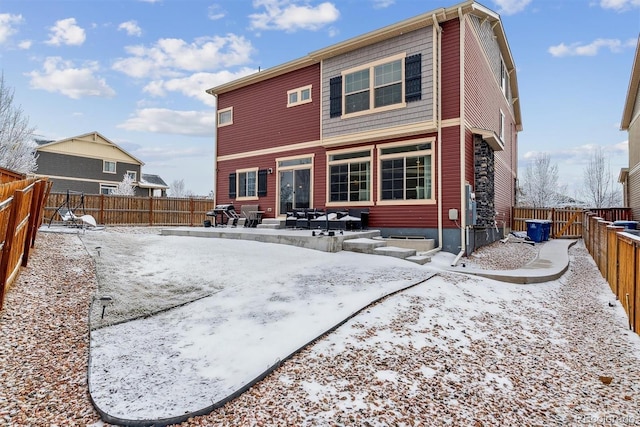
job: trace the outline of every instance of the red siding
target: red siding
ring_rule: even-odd
[[[460,66],[460,25],[458,19],[454,19],[441,24],[443,29],[442,34],[442,46],[441,50],[442,72],[442,120],[455,119],[460,117],[460,77],[461,73]]]
[[[272,148],[285,145],[318,140],[320,136],[320,107],[321,103],[320,84],[320,65],[313,65],[282,76],[277,77],[230,92],[218,95],[218,109],[233,107],[233,124],[218,128],[218,139],[225,142],[216,148],[218,156],[222,156],[255,150]],[[287,108],[287,91],[312,84],[312,102]]]
[[[497,221],[510,223],[511,211],[514,200],[514,181],[517,168],[517,133],[511,108],[499,85],[498,81],[491,71],[477,39],[474,35],[472,26],[467,24],[465,35],[465,119],[469,126],[492,130],[499,135],[500,109],[505,115],[505,151],[495,152],[495,206],[498,213]],[[467,179],[473,183],[473,143],[470,133],[467,137],[467,149],[471,154],[471,158],[466,160],[468,170]]]
[[[232,203],[238,212],[242,204],[259,204],[261,210],[265,211],[264,218],[274,218],[277,211],[277,191],[276,158],[286,156],[310,155],[315,154],[314,161],[314,173],[312,186],[314,190],[313,201],[313,207],[324,208],[325,192],[326,160],[323,148],[289,151],[284,154],[282,153],[248,157],[240,159],[218,162],[216,190],[216,203],[221,204]],[[273,168],[274,173],[267,175],[267,195],[259,198],[259,200],[238,201],[229,198],[229,174],[241,168],[256,168],[263,169]]]
[[[370,206],[369,226],[374,227],[426,228],[433,228],[437,227],[437,205],[405,205],[395,206],[381,205],[381,206]],[[374,150],[373,169],[373,186],[374,190],[373,199],[378,200],[377,186],[379,169],[378,164],[377,150]],[[437,199],[437,184],[438,174],[437,170],[438,166],[437,161],[437,141],[434,141],[433,147],[434,165],[434,178],[432,192]],[[380,144],[406,140],[406,138],[397,138],[377,142]],[[437,138],[437,134],[425,134],[412,137],[419,138],[428,137]]]

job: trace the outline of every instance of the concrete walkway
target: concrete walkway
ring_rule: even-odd
[[[483,270],[456,266],[449,269],[451,271],[480,276],[500,281],[519,284],[540,283],[555,280],[562,276],[567,271],[569,264],[569,260],[568,249],[575,244],[578,240],[551,239],[540,246],[538,256],[532,261],[521,268],[513,270]]]

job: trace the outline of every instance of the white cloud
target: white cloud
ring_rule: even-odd
[[[564,165],[572,165],[583,166],[587,165],[594,151],[601,148],[608,158],[617,160],[626,158],[628,155],[628,142],[626,140],[618,143],[605,145],[595,144],[586,144],[579,146],[569,147],[548,152],[553,162],[558,162]],[[523,154],[523,159],[527,161],[534,159],[537,155],[543,153],[536,151],[530,151]]]
[[[151,82],[144,87],[143,91],[153,96],[165,96],[167,92],[177,92],[189,97],[197,99],[210,106],[215,107],[215,97],[206,93],[206,89],[231,81],[256,72],[255,69],[245,67],[233,73],[227,70],[225,70],[215,73],[196,73],[184,78],[178,78],[166,80],[156,80]]]
[[[600,6],[605,9],[612,9],[618,11],[624,11],[636,7],[640,7],[640,0],[600,0]]]
[[[292,0],[254,0],[254,8],[264,7],[266,10],[262,13],[258,13],[249,15],[251,22],[250,28],[260,30],[284,30],[288,32],[294,32],[300,29],[313,31],[318,30],[330,23],[334,22],[339,18],[340,13],[333,3],[327,2],[322,3],[315,7],[304,4],[299,5]]]
[[[383,9],[388,7],[394,4],[396,0],[373,0],[373,5],[374,9]]]
[[[31,48],[32,44],[32,41],[30,40],[24,40],[18,43],[18,47],[23,50],[27,50]]]
[[[99,68],[97,62],[89,62],[80,67],[75,67],[71,61],[65,61],[59,57],[48,57],[43,64],[43,72],[34,71],[25,74],[31,78],[30,83],[30,87],[34,89],[40,89],[55,93],[59,93],[74,99],[78,99],[91,96],[96,97],[114,97],[115,91],[107,85],[105,80],[98,77],[94,74]]]
[[[156,77],[180,77],[183,71],[195,72],[218,69],[245,64],[249,62],[253,47],[244,37],[229,34],[225,36],[204,37],[196,39],[193,43],[188,43],[181,39],[159,39],[151,48],[140,45],[125,47],[129,57],[117,60],[113,65],[113,69],[137,78]]]
[[[148,108],[135,111],[135,115],[116,127],[128,130],[146,132],[173,134],[189,136],[200,136],[213,137],[215,128],[215,111],[179,111],[167,109],[155,108]]]
[[[126,31],[127,34],[131,36],[140,36],[142,35],[142,31],[135,20],[131,20],[122,23],[118,26],[118,30],[122,30]]]
[[[64,45],[82,45],[86,39],[86,35],[84,29],[77,25],[74,17],[57,21],[54,26],[49,28],[50,32],[50,38],[44,43],[57,46]]]
[[[596,56],[601,49],[609,49],[611,52],[616,53],[621,52],[624,47],[629,47],[629,42],[624,43],[617,39],[597,39],[588,44],[574,43],[567,45],[563,43],[548,48],[548,52],[554,57],[577,56]]]
[[[215,4],[208,7],[208,18],[211,20],[217,20],[222,18],[225,17],[226,13],[222,8],[220,5]]]
[[[4,14],[0,14],[0,44],[4,44],[9,40],[10,36],[17,32],[16,26],[22,24],[24,20],[21,15]]]
[[[512,15],[520,12],[524,10],[529,3],[531,3],[531,0],[494,0],[494,3],[499,6],[497,12],[501,14],[508,15]]]

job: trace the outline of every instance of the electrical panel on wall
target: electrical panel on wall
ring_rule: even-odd
[[[472,190],[471,184],[465,184],[466,216],[466,226],[475,226],[477,223],[477,218],[476,205],[475,194]]]

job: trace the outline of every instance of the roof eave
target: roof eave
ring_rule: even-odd
[[[624,106],[623,114],[621,122],[621,130],[628,130],[631,122],[639,88],[640,88],[640,35],[638,38],[636,50],[632,67],[632,69],[626,100]]]
[[[322,49],[314,51],[303,57],[272,68],[266,69],[244,77],[206,90],[206,93],[214,96],[285,74],[292,71],[311,65],[316,64],[325,59],[329,58],[409,32],[432,25],[434,16],[440,22],[459,16],[459,12],[466,13],[476,10],[489,10],[469,0],[447,8],[441,8],[430,11],[417,16],[344,41]]]

